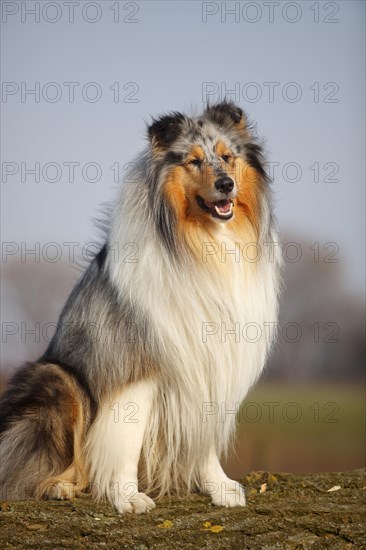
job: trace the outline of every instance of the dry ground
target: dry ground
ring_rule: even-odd
[[[212,507],[206,497],[195,495],[185,499],[162,500],[150,514],[118,516],[107,503],[96,503],[85,497],[70,501],[16,502],[2,502],[0,508],[1,529],[0,534],[0,549],[12,548],[44,550],[66,548],[154,550],[182,548],[187,549],[230,549],[234,550],[311,549],[366,549],[365,518],[366,483],[364,469],[351,472],[316,474],[302,476],[287,474],[252,473],[243,480],[246,487],[247,507],[231,509]]]

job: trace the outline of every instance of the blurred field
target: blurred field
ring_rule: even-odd
[[[235,448],[236,456],[228,459],[226,468],[231,477],[239,478],[253,470],[269,470],[273,472],[285,472],[302,473],[328,471],[342,471],[361,467],[365,465],[365,393],[362,386],[320,384],[301,386],[301,383],[290,385],[263,382],[256,387],[249,395],[240,409],[237,442]]]

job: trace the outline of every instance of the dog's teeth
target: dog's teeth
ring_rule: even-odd
[[[215,209],[218,214],[223,217],[228,217],[232,212],[232,202],[230,205],[230,209],[226,212],[222,212],[215,204]]]

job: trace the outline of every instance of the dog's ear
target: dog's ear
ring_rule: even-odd
[[[231,126],[233,123],[237,129],[240,130],[244,129],[246,126],[246,119],[243,110],[238,106],[232,102],[226,100],[215,105],[209,105],[206,110],[205,114],[208,119],[217,124],[221,126],[226,126],[229,122]]]
[[[182,125],[185,119],[184,115],[178,112],[173,112],[154,120],[148,129],[148,134],[149,138],[153,144],[164,148],[172,144],[177,138],[181,132]]]

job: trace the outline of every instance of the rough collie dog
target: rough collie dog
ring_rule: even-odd
[[[208,106],[202,115],[194,118],[175,112],[154,120],[148,129],[148,147],[138,158],[130,178],[124,184],[112,215],[106,241],[72,292],[60,316],[54,338],[40,360],[18,369],[2,399],[1,472],[2,499],[69,498],[86,489],[96,498],[107,497],[119,512],[145,512],[156,506],[151,497],[197,490],[211,496],[214,505],[245,506],[244,487],[226,476],[218,460],[227,449],[235,429],[235,411],[263,369],[271,341],[265,329],[276,325],[280,261],[271,207],[270,190],[264,169],[261,149],[250,130],[242,109],[229,102]]]

